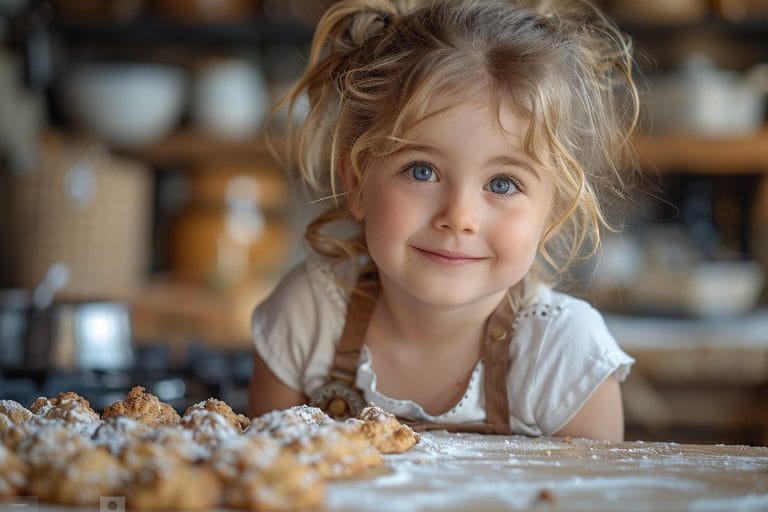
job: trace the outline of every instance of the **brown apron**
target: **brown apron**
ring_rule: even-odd
[[[340,418],[353,416],[366,405],[361,392],[354,385],[361,351],[369,320],[379,291],[377,281],[368,280],[363,288],[370,291],[364,294],[356,291],[352,293],[344,327],[330,372],[329,381],[314,394],[310,401],[312,405],[320,407],[333,417]],[[514,314],[509,301],[503,300],[488,320],[484,329],[484,386],[486,417],[486,423],[441,423],[401,420],[416,430],[446,430],[456,432],[474,432],[490,434],[511,434],[507,393],[507,377],[509,366],[509,346],[511,338],[510,330]]]

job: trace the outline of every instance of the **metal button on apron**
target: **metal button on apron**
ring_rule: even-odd
[[[501,341],[505,339],[507,335],[507,331],[503,329],[499,328],[496,328],[491,331],[490,337],[495,341]]]

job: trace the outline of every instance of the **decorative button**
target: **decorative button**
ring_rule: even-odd
[[[347,405],[344,399],[338,397],[334,397],[329,401],[328,406],[328,411],[331,415],[335,417],[339,417],[343,415],[347,412]]]
[[[501,341],[505,339],[507,335],[507,331],[503,329],[499,328],[497,328],[492,330],[490,335],[493,340],[496,341]]]

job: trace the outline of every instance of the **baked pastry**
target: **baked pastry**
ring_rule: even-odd
[[[120,455],[127,444],[131,442],[136,442],[152,433],[153,429],[147,425],[129,417],[123,416],[111,416],[102,422],[102,424],[97,428],[92,437],[93,444],[98,447],[102,447],[108,450],[112,454],[116,456]]]
[[[106,419],[113,416],[126,416],[137,420],[147,425],[155,427],[178,424],[180,419],[178,413],[168,404],[161,402],[158,397],[148,392],[142,386],[136,386],[130,390],[125,399],[113,402],[102,413],[102,419]]]
[[[189,431],[196,442],[209,449],[213,449],[222,442],[232,437],[240,436],[241,432],[239,425],[236,427],[224,416],[216,412],[204,409],[192,409],[187,411],[181,419],[179,426]]]
[[[273,411],[252,419],[249,427],[245,430],[245,435],[266,435],[286,442],[290,442],[324,426],[333,424],[334,420],[319,408],[304,405],[300,405],[286,409]]]
[[[381,454],[407,450],[418,441],[418,435],[379,407],[371,406],[354,419],[344,423],[334,421],[320,409],[304,405],[275,411],[251,420],[234,412],[225,402],[211,399],[192,405],[180,418],[174,409],[140,387],[133,388],[124,399],[107,406],[100,418],[85,399],[73,392],[62,393],[53,398],[38,398],[29,410],[11,400],[0,400],[0,497],[25,493],[39,497],[41,502],[94,507],[102,496],[126,496],[126,504],[132,509],[204,509],[220,506],[264,510],[291,510],[323,507],[326,480],[351,477],[384,462]]]
[[[206,466],[191,464],[172,449],[152,442],[143,442],[126,448],[121,458],[126,468],[130,471],[131,477],[125,489],[126,501],[129,508],[143,510],[194,510],[211,508],[219,505],[220,485],[213,470]]]
[[[35,418],[18,427],[24,435],[15,446],[15,453],[27,463],[33,467],[59,464],[64,465],[69,459],[80,451],[93,447],[89,437],[84,436],[82,431],[73,428],[63,420],[59,419],[52,420],[39,418]]]
[[[245,509],[272,510],[299,510],[322,507],[325,496],[325,484],[320,474],[312,468],[298,462],[293,452],[283,447],[278,441],[271,438],[256,436],[245,437],[241,436],[223,443],[213,454],[209,463],[223,484],[222,498],[224,506]]]
[[[184,424],[184,419],[197,411],[205,411],[217,414],[221,416],[234,428],[239,432],[244,430],[250,425],[250,419],[244,415],[235,413],[229,405],[222,401],[212,398],[206,400],[190,406],[183,414],[181,420]]]
[[[302,436],[296,437],[286,446],[295,453],[298,461],[315,469],[325,478],[332,479],[348,478],[357,475],[370,467],[382,464],[383,460],[380,453],[368,440],[356,426],[339,423],[333,423],[318,428]]]
[[[402,424],[393,414],[372,403],[364,409],[353,419],[347,420],[348,424],[356,426],[369,441],[382,453],[401,453],[407,451],[419,441],[419,435],[406,425]]]
[[[11,450],[0,443],[0,498],[18,495],[27,485],[26,466]]]
[[[121,456],[124,464],[130,469],[137,471],[146,465],[160,465],[167,461],[182,464],[195,464],[207,460],[210,456],[210,451],[195,442],[190,431],[185,430],[174,427],[163,427],[158,429],[153,429],[138,440],[128,442],[124,447]]]
[[[76,393],[72,392],[64,392],[53,398],[39,397],[32,405],[30,409],[31,413],[36,416],[47,419],[61,419],[68,423],[97,424],[100,422],[100,417],[91,407],[87,400]]]
[[[9,420],[15,424],[20,424],[29,420],[32,416],[32,412],[27,409],[19,403],[12,400],[0,400],[0,415],[6,416]]]
[[[78,452],[69,457],[65,465],[37,465],[30,471],[30,483],[28,489],[31,495],[38,496],[41,501],[69,505],[92,506],[98,505],[101,496],[111,496],[117,494],[123,487],[129,475],[117,458],[104,449],[98,448],[89,448]]]
[[[9,417],[2,413],[0,413],[0,445],[6,445],[6,438],[10,438],[11,433],[16,429],[16,425]]]

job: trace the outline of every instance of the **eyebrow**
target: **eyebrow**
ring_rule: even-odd
[[[510,157],[505,155],[501,155],[491,159],[486,162],[486,165],[491,166],[512,166],[518,168],[520,168],[529,173],[539,181],[541,178],[536,168],[524,160],[517,158]]]
[[[535,167],[523,159],[513,157],[506,155],[498,155],[487,160],[485,166],[509,166],[519,168],[527,172],[533,177],[538,180],[542,179]],[[407,152],[418,152],[435,154],[441,157],[445,157],[445,153],[438,148],[432,146],[421,144],[406,143],[394,153],[395,155]]]

